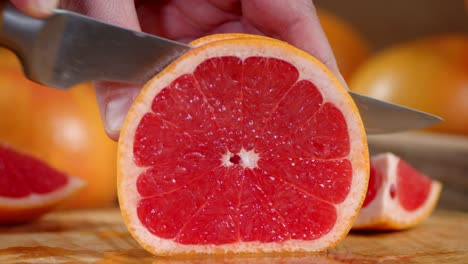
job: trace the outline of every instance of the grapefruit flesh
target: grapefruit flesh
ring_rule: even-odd
[[[368,157],[364,129],[355,105],[331,73],[314,58],[284,43],[268,39],[224,39],[203,44],[178,59],[145,86],[130,110],[120,136],[118,160],[120,204],[125,221],[130,231],[143,247],[159,256],[183,253],[205,253],[295,251],[299,250],[314,251],[331,247],[347,234],[364,198],[368,174]]]
[[[380,171],[376,170],[375,166],[371,163],[370,162],[369,182],[366,197],[363,203],[362,207],[367,207],[370,202],[374,200],[382,184],[382,176]]]
[[[84,186],[84,182],[76,178],[67,176],[60,172],[50,167],[45,163],[30,156],[24,155],[4,146],[0,146],[0,224],[12,223],[28,221],[38,217],[61,203]]]
[[[437,203],[442,188],[440,183],[419,172],[408,163],[396,156],[390,153],[384,153],[372,157],[368,192],[360,213],[354,225],[354,229],[398,230],[412,227],[420,223],[430,215]]]

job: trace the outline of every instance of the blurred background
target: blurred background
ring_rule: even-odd
[[[358,0],[349,1],[331,0],[314,0],[315,5],[321,9],[329,11],[343,19],[361,33],[369,43],[372,50],[379,50],[393,44],[411,40],[420,37],[424,37],[439,33],[456,32],[461,32],[466,34],[468,31],[468,19],[467,10],[465,6],[466,1],[462,0],[413,0],[409,1],[401,0],[386,1]]]
[[[359,0],[350,1],[328,0],[315,0],[315,4],[318,8],[319,17],[337,58],[339,67],[351,90],[380,99],[411,107],[437,115],[445,119],[445,123],[420,131],[374,136],[369,136],[370,153],[392,152],[405,159],[416,168],[429,176],[442,182],[444,186],[438,208],[468,211],[468,1],[418,0],[407,1],[403,0],[385,1]]]
[[[445,187],[438,208],[468,210],[468,22],[466,3],[462,0],[401,0],[385,1],[363,0],[346,1],[338,0],[315,0],[321,21],[334,51],[343,75],[352,90],[381,99],[409,106],[441,116],[446,120],[443,124],[421,131],[369,137],[371,153],[393,152],[432,178],[442,181]],[[67,208],[107,207],[116,205],[116,143],[107,138],[102,126],[94,93],[90,84],[82,84],[66,92],[41,86],[25,79],[15,56],[4,49],[0,49],[0,142],[45,161],[50,165],[68,174],[80,177],[87,181],[87,187],[67,204]]]

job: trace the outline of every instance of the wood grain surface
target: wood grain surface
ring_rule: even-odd
[[[226,263],[234,264],[241,263],[266,263],[283,264],[316,263],[468,263],[468,214],[462,212],[438,211],[422,224],[416,228],[406,231],[382,233],[351,233],[335,248],[329,251],[311,254],[246,256],[208,256],[189,258],[159,257],[153,256],[141,248],[134,240],[128,232],[116,207],[112,209],[85,211],[66,211],[52,213],[33,223],[21,225],[0,227],[0,263],[152,263],[171,264],[194,263],[203,264]]]

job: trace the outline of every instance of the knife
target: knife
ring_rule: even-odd
[[[66,89],[79,83],[97,80],[103,80],[143,84],[163,69],[172,61],[192,48],[187,45],[163,38],[114,26],[70,11],[58,9],[49,17],[45,19],[33,18],[22,13],[11,4],[5,1],[0,1],[0,44],[15,52],[21,62],[26,76],[31,80],[44,85],[61,89]],[[359,110],[367,133],[372,134],[388,133],[421,128],[433,125],[443,120],[439,117],[413,109],[379,100],[349,91]]]

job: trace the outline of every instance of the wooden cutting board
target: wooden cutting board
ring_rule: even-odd
[[[296,264],[303,263],[468,263],[468,214],[460,212],[438,211],[420,226],[410,230],[397,232],[379,233],[351,233],[335,248],[330,251],[312,254],[279,255],[259,256],[229,256],[186,258],[155,257],[143,250],[133,239],[124,225],[118,209],[112,209],[84,211],[68,211],[51,213],[40,220],[30,224],[16,226],[0,227],[0,263],[155,263],[168,264],[197,263],[202,264],[227,263],[231,264],[244,263],[279,263],[283,264],[292,263]]]

